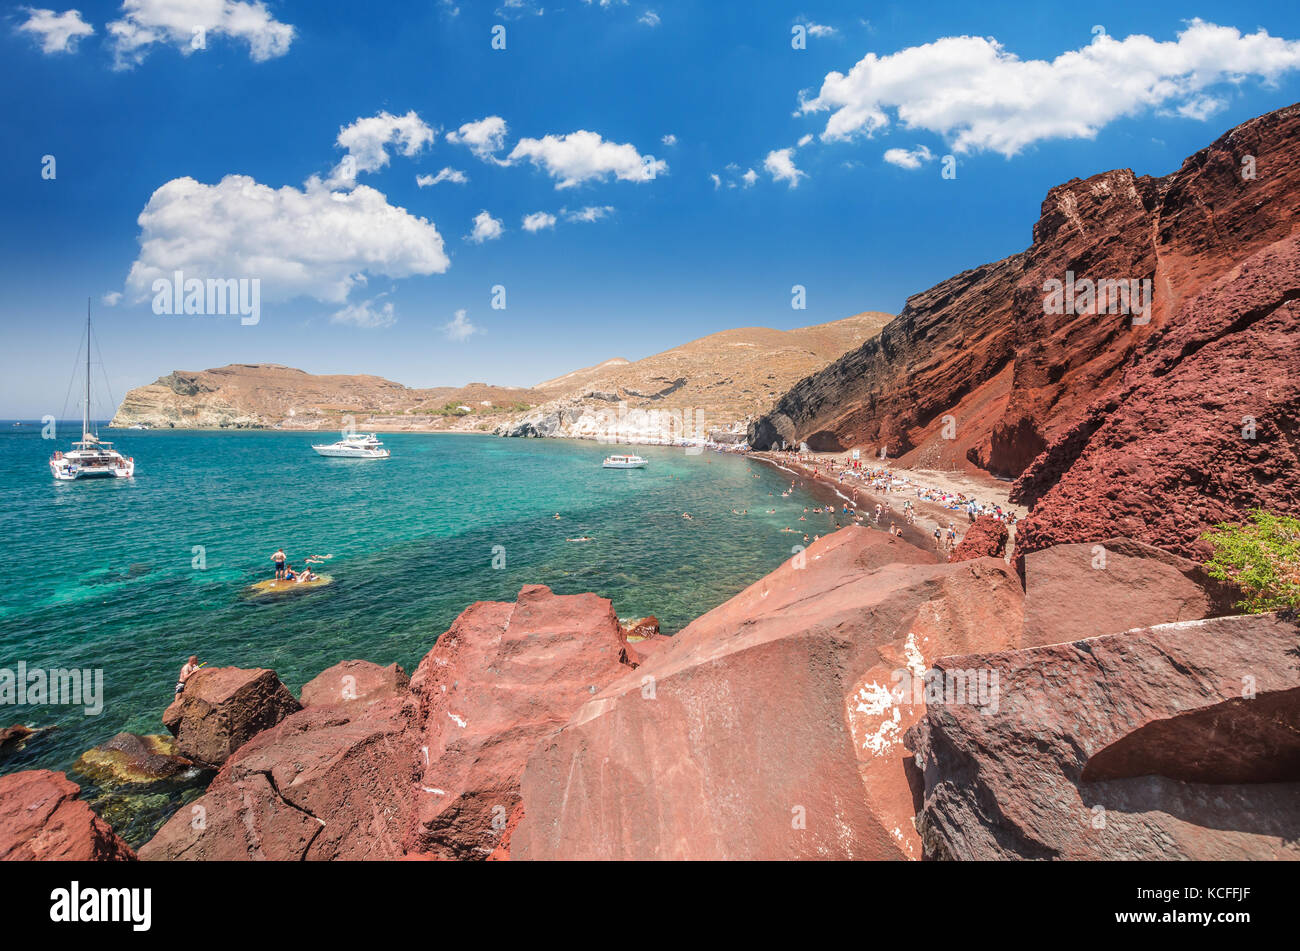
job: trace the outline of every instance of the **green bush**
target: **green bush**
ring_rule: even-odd
[[[1235,607],[1249,613],[1300,608],[1300,519],[1272,514],[1260,509],[1251,510],[1249,524],[1222,523],[1200,536],[1214,544],[1214,555],[1205,565],[1210,577],[1236,585],[1244,596]]]

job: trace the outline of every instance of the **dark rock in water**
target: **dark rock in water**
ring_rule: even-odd
[[[274,725],[302,707],[271,669],[201,668],[190,677],[183,692],[172,703],[163,714],[163,723],[177,739],[177,749],[180,754],[208,766],[220,766],[242,745],[258,733]]]
[[[1006,523],[990,515],[980,515],[968,529],[949,559],[950,563],[981,557],[1004,558],[1009,532]]]
[[[305,707],[329,704],[356,702],[367,704],[404,695],[409,688],[410,678],[400,666],[394,663],[385,667],[363,660],[342,661],[323,672],[303,686],[301,693],[301,703]]]
[[[27,741],[38,732],[24,725],[17,724],[0,729],[0,756],[23,749]]]
[[[928,705],[924,719],[908,734],[924,776],[924,799],[918,823],[927,857],[975,860],[1022,858],[1095,859],[1300,859],[1300,674],[1294,660],[1300,625],[1274,614],[1180,622],[1039,648],[940,658],[938,670],[985,669],[998,676],[999,704],[993,709],[955,703]]]
[[[75,771],[91,779],[105,789],[125,785],[142,785],[174,779],[197,768],[195,762],[178,754],[177,742],[170,736],[154,735],[143,736],[124,732],[116,735],[109,741],[83,753],[74,766]]]
[[[0,860],[114,861],[133,860],[136,855],[87,804],[79,799],[80,787],[61,773],[44,770],[30,770],[0,776]]]
[[[1036,643],[1065,642],[1159,624],[1229,615],[1235,595],[1225,586],[1211,579],[1199,564],[1149,545],[1126,538],[1112,538],[1093,543],[1059,545],[1029,553],[1024,560],[1026,591],[1024,628]]]

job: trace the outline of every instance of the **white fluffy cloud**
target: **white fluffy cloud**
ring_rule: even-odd
[[[341,128],[335,143],[347,153],[331,174],[328,185],[350,187],[358,173],[375,171],[389,164],[388,146],[392,145],[408,157],[414,156],[426,145],[432,144],[436,133],[413,110],[402,116],[395,116],[385,111],[371,117],[359,118],[349,125]]]
[[[884,161],[904,169],[913,170],[918,168],[925,162],[932,161],[933,155],[929,149],[923,145],[919,145],[915,149],[893,148],[886,150],[883,156]]]
[[[676,145],[678,141],[677,137],[673,134],[669,133],[662,136],[661,141],[665,146],[672,147]]]
[[[648,10],[638,18],[638,22],[643,25],[650,27],[655,27],[660,24],[661,18],[658,13],[653,10]]]
[[[475,216],[472,232],[465,238],[474,243],[479,244],[499,238],[504,232],[503,222],[499,219],[495,219],[486,210],[482,210],[479,214]]]
[[[522,226],[525,231],[532,232],[554,228],[557,221],[556,215],[545,212],[540,211],[523,216]]]
[[[815,23],[807,23],[806,28],[808,35],[815,37],[823,37],[832,35],[837,32],[835,28],[827,25]]]
[[[40,40],[42,52],[49,54],[74,51],[79,40],[83,37],[93,35],[95,30],[82,19],[80,12],[75,9],[56,14],[53,10],[22,7],[27,16],[26,20],[15,27],[17,31],[31,34]]]
[[[175,270],[200,279],[260,278],[264,300],[286,299],[302,295],[341,305],[355,285],[364,283],[368,274],[397,278],[446,272],[450,264],[442,238],[432,223],[389,204],[384,194],[367,186],[358,186],[349,193],[333,192],[314,179],[303,189],[287,186],[275,189],[242,175],[229,175],[213,186],[188,177],[173,179],[156,190],[139,217],[141,248],[126,281],[140,299],[147,296],[155,278],[171,278]]]
[[[591,223],[604,219],[614,212],[614,207],[606,205],[604,206],[587,206],[583,208],[574,210],[562,209],[565,219],[570,222]]]
[[[261,62],[287,53],[295,34],[294,26],[276,21],[261,0],[124,0],[121,10],[122,18],[107,24],[107,31],[112,36],[116,67],[123,69],[142,62],[153,45],[163,43],[174,45],[184,53],[203,48],[215,37],[227,37],[247,42],[252,60]]]
[[[869,135],[897,121],[908,129],[924,129],[945,137],[956,152],[990,150],[1011,157],[1032,143],[1053,138],[1092,138],[1102,126],[1118,118],[1165,107],[1193,119],[1206,113],[1205,89],[1221,83],[1236,83],[1251,75],[1269,82],[1300,66],[1300,42],[1273,37],[1262,29],[1252,34],[1194,19],[1171,41],[1160,42],[1141,34],[1118,40],[1100,33],[1087,46],[1062,53],[1053,60],[1022,60],[990,37],[952,36],[883,56],[869,53],[846,73],[830,72],[816,96],[801,103],[803,113],[830,112],[821,139],[829,141]]]
[[[790,188],[795,188],[801,178],[806,177],[805,173],[798,169],[793,162],[793,147],[770,151],[764,161],[764,166],[775,182],[788,181]]]
[[[465,123],[456,130],[446,134],[445,139],[450,143],[465,145],[478,157],[485,160],[491,160],[496,152],[500,151],[503,146],[508,126],[502,117],[493,115],[476,121]]]
[[[752,168],[749,168],[741,177],[744,183],[744,187],[748,188],[753,186],[756,182],[758,178],[757,172]]]
[[[522,138],[507,157],[507,164],[527,159],[557,180],[556,189],[573,187],[590,180],[605,180],[611,175],[620,180],[638,182],[650,181],[667,169],[667,163],[647,155],[643,157],[634,146],[605,141],[598,133],[582,130],[564,135],[547,135],[540,139]]]
[[[455,312],[453,320],[443,325],[444,334],[450,339],[456,341],[463,341],[473,334],[483,332],[467,319],[467,313],[465,309],[460,309]]]
[[[441,183],[445,181],[457,184],[463,184],[468,182],[468,177],[464,172],[447,167],[443,167],[436,175],[416,175],[417,186],[421,188],[430,187]]]
[[[390,327],[396,320],[394,306],[391,301],[379,302],[379,297],[347,305],[331,315],[331,321],[366,328]]]
[[[121,292],[113,291],[104,293],[101,297],[101,302],[104,306],[113,307],[117,305],[121,300],[123,296]]]

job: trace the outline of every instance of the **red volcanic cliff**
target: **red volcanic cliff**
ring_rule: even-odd
[[[1292,233],[1300,188],[1300,107],[1293,106],[1247,121],[1185,161],[1178,171],[1159,179],[1118,169],[1051,189],[1033,231],[1033,243],[1024,253],[963,273],[909,299],[904,311],[874,339],[798,384],[749,429],[755,449],[805,441],[817,451],[883,445],[905,465],[943,467],[966,464],[1007,476],[1018,476],[1048,444],[1065,435],[1092,401],[1118,384],[1129,362],[1149,337],[1167,327],[1190,300],[1262,248]],[[1125,313],[1047,313],[1045,283],[1072,275],[1078,280],[1151,281],[1149,323]]]

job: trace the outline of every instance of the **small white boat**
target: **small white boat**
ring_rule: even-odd
[[[637,455],[611,455],[604,460],[602,464],[602,468],[617,469],[635,469],[644,468],[647,464],[647,460]]]
[[[339,458],[381,459],[390,457],[390,450],[386,449],[375,434],[349,434],[337,442],[327,445],[312,445],[313,450],[320,456]]]
[[[86,337],[86,373],[82,439],[74,442],[69,452],[56,451],[48,461],[54,479],[62,481],[75,481],[94,478],[133,478],[135,464],[133,458],[124,456],[114,448],[111,442],[101,441],[93,429],[90,417],[91,397],[91,334],[90,311],[88,301]]]

